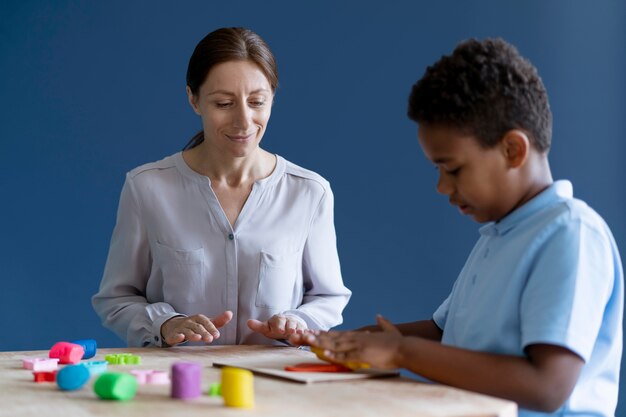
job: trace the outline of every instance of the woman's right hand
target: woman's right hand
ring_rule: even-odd
[[[182,316],[176,316],[164,322],[161,327],[161,334],[162,338],[170,347],[186,341],[196,342],[203,341],[207,343],[211,343],[220,337],[220,333],[218,329],[224,326],[232,319],[233,315],[232,311],[226,311],[214,318],[209,318],[201,314],[186,317]]]

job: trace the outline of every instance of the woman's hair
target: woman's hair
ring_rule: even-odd
[[[424,75],[413,87],[409,98],[408,117],[419,123],[445,125],[462,129],[476,136],[480,144],[487,148],[495,146],[507,131],[513,129],[523,129],[529,134],[531,143],[541,152],[548,152],[551,143],[552,123],[552,116],[545,87],[535,68],[528,60],[521,56],[515,47],[498,38],[482,40],[470,39],[459,44],[450,56],[445,56],[427,69]]]
[[[221,28],[210,33],[198,43],[189,61],[186,77],[186,82],[193,95],[197,96],[201,87],[210,71],[215,65],[230,61],[250,61],[257,65],[270,83],[271,88],[274,93],[278,86],[278,73],[275,59],[270,49],[261,37],[251,30],[243,28]],[[192,149],[204,141],[204,132],[200,131],[189,141],[184,150]]]

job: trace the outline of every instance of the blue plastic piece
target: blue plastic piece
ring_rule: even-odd
[[[77,340],[72,342],[72,343],[80,345],[84,348],[84,354],[83,359],[88,359],[94,357],[96,354],[97,348],[97,344],[95,340],[93,339],[80,339],[82,340]]]
[[[98,375],[103,373],[107,371],[108,366],[108,362],[106,361],[87,361],[82,363],[82,365],[86,366],[88,369],[91,375]]]
[[[87,367],[82,364],[75,365],[68,365],[59,370],[56,377],[56,382],[60,389],[69,391],[81,388],[90,378],[90,373]]]

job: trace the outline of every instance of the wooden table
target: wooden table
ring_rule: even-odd
[[[187,401],[171,399],[169,386],[140,385],[134,399],[126,402],[100,400],[93,391],[94,378],[82,389],[75,391],[60,391],[55,383],[34,383],[31,371],[22,368],[21,359],[25,357],[46,357],[48,351],[21,351],[17,352],[0,352],[0,416],[74,417],[89,416],[144,416],[148,417],[169,416],[202,417],[213,416],[270,416],[274,417],[335,416],[349,417],[354,416],[402,416],[517,417],[516,403],[439,385],[422,383],[403,377],[368,379],[355,381],[302,384],[255,375],[255,408],[251,410],[225,408],[222,398],[205,396]],[[311,359],[313,353],[288,347],[247,346],[192,346],[163,349],[157,348],[125,349],[98,349],[96,357],[89,360],[103,360],[106,354],[127,352],[142,356],[142,365],[109,365],[109,370],[128,372],[132,369],[148,369],[169,370],[174,361],[195,361],[205,365],[203,372],[203,389],[205,393],[211,383],[219,381],[221,370],[211,366],[213,362],[238,360],[277,355],[281,357]]]

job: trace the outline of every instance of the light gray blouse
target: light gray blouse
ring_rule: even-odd
[[[245,322],[251,318],[263,321],[278,313],[294,315],[305,321],[310,329],[327,329],[342,323],[342,311],[352,294],[342,283],[333,218],[333,195],[328,182],[317,174],[277,157],[277,165],[270,176],[256,182],[236,222],[232,228],[212,189],[209,178],[196,173],[186,164],[180,152],[159,161],[141,166],[128,173],[122,192],[106,265],[99,291],[92,299],[92,304],[105,325],[132,346],[162,345],[160,329],[163,322],[176,315],[203,314],[212,318],[229,309],[234,313],[233,320],[220,330],[221,337],[212,344],[272,344],[276,342],[250,330]]]

